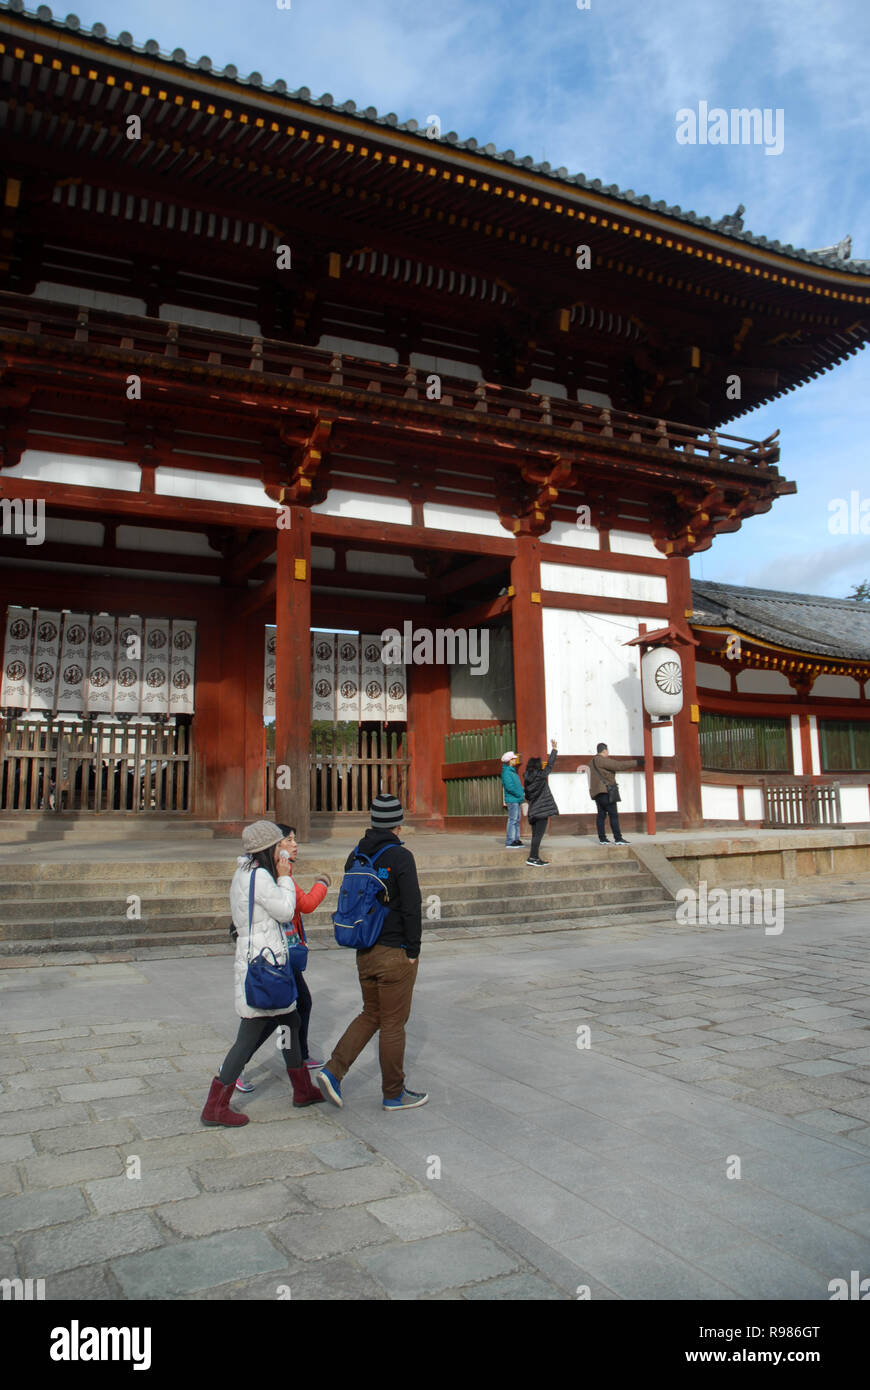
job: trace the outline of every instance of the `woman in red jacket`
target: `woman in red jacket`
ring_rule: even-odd
[[[297,1011],[300,1019],[299,1040],[305,1073],[304,1080],[298,1083],[291,1076],[294,1086],[294,1106],[301,1107],[322,1101],[325,1097],[311,1083],[310,1072],[319,1069],[323,1063],[310,1057],[308,1047],[308,1027],[312,1006],[311,996],[302,970],[293,968],[297,987]],[[318,876],[310,892],[306,893],[296,886],[296,908],[292,922],[284,925],[289,945],[306,943],[301,915],[313,912],[323,900],[331,883],[330,876],[325,873]],[[285,837],[278,846],[278,859],[286,866],[284,871],[292,875],[299,848],[294,827],[278,823]]]

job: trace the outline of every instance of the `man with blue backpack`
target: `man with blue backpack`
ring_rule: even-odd
[[[371,826],[346,862],[337,911],[333,917],[338,944],[356,948],[363,1009],[347,1029],[316,1078],[325,1097],[342,1107],[341,1081],[367,1043],[378,1032],[384,1111],[404,1110],[425,1105],[429,1096],[406,1089],[404,1073],[405,1025],[409,1017],[422,937],[422,901],[414,857],[394,831],[403,821],[403,807],[393,795],[380,794],[370,807]]]

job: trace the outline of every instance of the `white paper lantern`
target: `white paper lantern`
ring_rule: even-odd
[[[644,706],[647,712],[654,717],[672,716],[681,710],[683,701],[683,685],[681,659],[677,652],[667,647],[657,647],[647,651],[641,659],[641,675]]]

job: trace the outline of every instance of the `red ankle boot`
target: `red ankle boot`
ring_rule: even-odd
[[[297,1069],[287,1068],[287,1073],[291,1081],[293,1092],[293,1101],[294,1107],[302,1107],[323,1101],[324,1097],[318,1088],[313,1085],[309,1070],[303,1066]]]
[[[201,1122],[208,1126],[238,1127],[249,1123],[249,1117],[232,1111],[229,1104],[235,1088],[235,1082],[224,1086],[217,1076],[212,1081],[208,1098],[201,1115]]]

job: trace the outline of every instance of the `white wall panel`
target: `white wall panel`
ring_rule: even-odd
[[[509,535],[492,511],[452,506],[441,503],[425,503],[424,508],[424,525],[436,529],[455,531],[459,533],[491,536],[506,539]]]
[[[769,670],[743,670],[737,673],[736,685],[739,693],[777,694],[794,695],[793,689],[782,672]]]
[[[320,335],[317,347],[366,360],[398,364],[398,354],[396,350],[386,344],[374,343],[331,335]]]
[[[99,487],[134,492],[139,491],[141,474],[139,466],[130,462],[68,456],[63,454],[32,450],[25,450],[19,463],[12,468],[4,469],[4,476],[27,478],[45,482],[53,482],[79,486]]]
[[[810,744],[812,763],[812,773],[817,776],[821,774],[820,741],[817,717],[810,714],[809,721]]]
[[[811,692],[813,697],[856,698],[860,698],[861,683],[849,676],[830,674],[822,674],[814,681]]]
[[[648,602],[667,603],[667,581],[661,576],[628,573],[619,571],[601,570],[580,566],[547,563],[541,565],[541,589],[573,594],[617,598]]]
[[[362,520],[378,521],[396,524],[410,525],[412,521],[412,512],[411,503],[398,498],[373,496],[354,493],[339,489],[331,489],[329,495],[325,501],[312,507],[311,511],[316,514]]]
[[[730,674],[721,667],[707,663],[696,662],[696,682],[699,688],[730,691]]]
[[[841,786],[840,795],[842,817],[845,823],[867,823],[870,819],[870,802],[868,802],[868,790],[866,786]]]
[[[146,315],[146,303],[143,299],[119,295],[98,290],[84,288],[40,280],[33,292],[33,296],[60,303],[65,303],[117,313],[141,316]]]
[[[702,815],[705,820],[738,820],[738,800],[736,787],[712,786],[702,784]]]
[[[117,549],[158,552],[215,558],[220,553],[212,548],[206,535],[200,533],[131,526],[119,526],[117,530]]]
[[[46,514],[45,523],[46,541],[79,545],[102,546],[104,535],[104,526],[98,522],[81,521],[65,518],[52,518]]]
[[[411,557],[379,552],[364,552],[348,550],[346,556],[348,572],[387,575],[394,575],[420,579],[424,577],[421,571],[417,570]]]
[[[550,397],[552,399],[567,399],[568,393],[564,384],[552,380],[537,378],[532,378],[529,387],[530,392]]]
[[[451,376],[476,382],[483,379],[481,368],[476,364],[441,356],[412,352],[409,357],[409,365],[428,374],[436,374],[444,376]]]
[[[804,770],[801,745],[799,716],[793,714],[790,718],[790,725],[793,761],[794,775],[809,775],[809,769]]]
[[[762,790],[758,787],[745,787],[744,792],[744,813],[747,821],[761,821],[764,816],[764,803]]]
[[[593,753],[599,740],[606,742],[617,756],[629,749],[642,752],[642,722],[638,648],[622,645],[638,633],[638,621],[630,617],[603,615],[544,607],[543,616],[547,729],[548,739],[554,736],[563,752]]]
[[[541,538],[544,543],[586,549],[599,550],[599,531],[592,527],[580,527],[576,523],[560,522],[554,522],[547,533]]]
[[[159,316],[160,320],[231,334],[238,334],[244,336],[261,336],[261,328],[259,322],[235,316],[220,314],[189,307],[165,303],[160,305]]]
[[[639,532],[629,531],[611,530],[610,535],[610,544],[611,552],[632,555],[661,560],[665,558],[650,537]]]
[[[217,474],[204,471],[167,467],[157,467],[155,474],[155,492],[161,495],[190,498],[203,501],[213,501],[235,505],[248,505],[273,508],[277,512],[276,504],[267,496],[260,480],[237,476]]]

